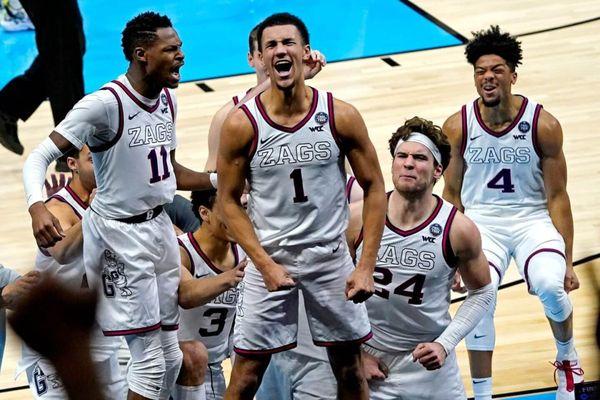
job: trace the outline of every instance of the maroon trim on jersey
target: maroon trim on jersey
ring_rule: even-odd
[[[222,270],[212,262],[208,256],[203,252],[195,238],[191,232],[188,232],[188,237],[192,245],[196,251],[199,256],[203,259],[208,266],[212,270],[217,274],[220,274],[224,272],[224,270]],[[231,242],[230,243],[231,248],[234,255],[234,268],[239,263],[239,259],[237,251],[235,248],[235,243]]]
[[[306,116],[300,121],[292,127],[288,127],[278,124],[271,119],[268,115],[260,99],[262,93],[256,96],[255,99],[258,111],[259,111],[262,117],[268,124],[274,128],[284,132],[290,133],[294,133],[305,125],[310,119],[314,113],[317,107],[318,101],[318,93],[316,89],[310,87],[313,97],[311,106]]]
[[[92,146],[88,145],[91,152],[102,152],[107,150],[117,143],[121,137],[123,132],[124,122],[124,115],[123,106],[120,98],[117,93],[113,88],[108,87],[104,87],[100,90],[107,90],[111,92],[117,100],[118,106],[118,117],[119,119],[117,133],[113,139],[101,145],[97,146]]]
[[[68,205],[73,211],[80,220],[82,219],[82,216],[80,214],[72,204],[70,204],[70,202],[60,195],[58,194],[54,194],[48,198],[46,202],[51,200],[52,199],[62,202]]]
[[[457,265],[457,258],[452,248],[450,237],[450,232],[451,226],[454,220],[457,210],[455,207],[452,207],[446,222],[443,233],[442,242],[442,250],[443,256],[446,262],[451,268],[455,268]]]
[[[467,110],[466,105],[463,105],[461,109],[461,113],[462,133],[461,139],[460,154],[464,156],[465,149],[466,151],[468,132],[467,115]]]
[[[491,262],[488,261],[488,264],[495,270],[499,277],[499,283],[502,279],[502,275],[500,270],[496,265]]]
[[[190,268],[191,268],[190,272],[193,276],[195,272],[195,265],[191,254],[187,247],[183,242],[181,239],[177,238],[179,245],[179,246],[183,248],[187,254],[190,261]],[[189,232],[188,235],[190,234]]]
[[[342,141],[341,141],[335,125],[335,117],[333,97],[332,93],[327,92],[327,106],[329,114],[329,118],[328,121],[331,133],[340,150],[342,149]]]
[[[389,218],[386,212],[386,225],[389,229],[403,237],[409,236],[418,232],[425,228],[427,226],[435,219],[443,205],[443,202],[441,198],[434,194],[433,196],[437,199],[437,203],[435,208],[431,215],[424,221],[417,226],[411,229],[407,230],[403,230],[393,225]],[[388,203],[391,193],[393,192],[388,192]]]
[[[541,111],[543,107],[541,104],[537,104],[535,109],[532,124],[532,142],[534,149],[536,153],[540,159],[543,157],[543,153],[539,145],[538,138],[538,122]]]
[[[253,138],[252,141],[249,152],[249,160],[251,160],[252,159],[257,148],[258,142],[258,134],[259,134],[257,121],[256,121],[254,117],[246,105],[244,104],[239,107],[246,115],[250,122],[251,122],[254,132]]]
[[[160,99],[160,95],[156,102],[153,106],[147,106],[134,94],[121,82],[117,80],[111,81],[118,86],[130,97],[133,102],[145,111],[149,113],[153,113],[159,107]]]
[[[236,105],[240,102],[239,101],[238,96],[236,95],[232,97],[232,100],[235,106]]]
[[[161,328],[161,324],[157,322],[157,324],[150,326],[146,327],[138,328],[123,330],[107,331],[103,330],[104,337],[105,336],[122,336],[126,335],[143,333],[157,330]]]
[[[176,114],[175,116],[175,114],[173,102],[170,94],[168,89],[166,88],[165,87],[164,92],[165,92],[168,104],[171,114],[172,118],[172,122],[175,123]]]
[[[313,340],[313,342],[316,346],[325,347],[331,347],[340,345],[359,344],[363,343],[367,341],[372,338],[373,334],[372,331],[366,335],[358,339],[349,340],[343,341],[317,341]]]
[[[550,248],[542,248],[535,251],[529,255],[525,262],[524,270],[525,280],[527,284],[528,290],[529,292],[531,289],[528,272],[529,264],[532,258],[536,255],[543,252],[547,252],[556,253],[563,257],[566,261],[566,256],[560,251],[556,249]]]
[[[161,324],[161,330],[166,331],[175,331],[179,329],[179,324],[165,325]]]
[[[81,207],[84,209],[86,209],[88,208],[88,204],[83,201],[78,195],[70,186],[71,185],[67,185],[66,187],[65,185],[65,189],[73,198],[79,205]]]
[[[350,203],[351,201],[351,193],[353,185],[356,181],[356,179],[355,177],[351,175],[348,179],[346,186],[346,192],[347,202]]]
[[[494,131],[487,127],[484,122],[480,113],[478,103],[478,99],[475,100],[473,104],[474,111],[477,121],[482,129],[486,132],[490,134],[495,137],[499,137],[503,136],[512,130],[520,121],[524,113],[528,103],[528,99],[522,95],[523,100],[520,109],[517,115],[509,126],[499,132]]]
[[[234,351],[238,354],[245,356],[250,356],[248,357],[266,355],[277,353],[291,349],[297,347],[297,341],[289,344],[272,349],[256,350],[241,349],[234,346]]]

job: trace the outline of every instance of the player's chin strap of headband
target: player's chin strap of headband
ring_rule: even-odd
[[[442,160],[441,154],[438,148],[429,137],[419,132],[413,132],[405,139],[400,139],[395,147],[394,154],[398,152],[400,145],[405,142],[414,142],[419,143],[425,146],[432,154],[437,163],[440,165],[442,164],[441,160]]]

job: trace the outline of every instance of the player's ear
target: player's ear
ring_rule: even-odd
[[[441,164],[438,164],[436,163],[433,175],[433,178],[437,181],[442,178],[443,172],[443,168]]]
[[[199,209],[199,214],[203,222],[204,222],[208,221],[209,217],[209,212],[211,211],[207,208],[203,206],[200,206]]]
[[[67,157],[67,164],[68,168],[72,171],[80,169],[79,168],[78,162],[76,158],[72,157]]]
[[[304,51],[303,58],[304,60],[308,60],[310,58],[311,50],[310,46],[309,44],[305,44],[304,47]]]
[[[144,48],[142,47],[136,47],[133,52],[133,58],[138,61],[141,62],[146,62],[146,52]]]
[[[516,83],[518,74],[517,73],[516,71],[513,71],[511,75],[511,84],[515,85],[514,84]]]

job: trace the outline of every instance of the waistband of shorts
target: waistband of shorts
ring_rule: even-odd
[[[152,220],[153,219],[160,215],[163,210],[163,205],[160,205],[143,213],[129,217],[123,218],[118,218],[113,220],[125,223],[132,224],[140,223]],[[90,207],[92,211],[99,215],[94,209]]]

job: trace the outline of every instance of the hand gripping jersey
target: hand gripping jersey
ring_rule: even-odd
[[[309,88],[312,92],[312,104],[306,116],[292,128],[279,125],[268,116],[259,96],[254,97],[241,107],[254,127],[254,139],[251,152],[249,179],[250,191],[247,211],[262,246],[294,246],[334,240],[346,231],[348,215],[345,194],[346,178],[343,155],[339,147],[334,121],[333,98],[331,94]]]
[[[451,321],[449,311],[451,286],[454,274],[454,258],[449,239],[450,228],[456,212],[454,207],[435,195],[437,202],[436,208],[426,220],[415,228],[405,231],[394,226],[387,218],[377,259],[374,277],[376,289],[375,295],[368,299],[366,303],[374,337],[367,343],[378,350],[388,352],[413,350],[416,345],[422,342],[431,342],[441,334]],[[357,249],[357,258],[360,258],[362,250],[362,232]]]
[[[164,88],[156,99],[147,99],[138,94],[123,75],[78,102],[68,116],[54,129],[79,149],[87,142],[92,153],[98,191],[91,206],[93,210],[105,218],[112,219],[124,218],[143,213],[159,205],[171,202],[176,191],[176,182],[170,158],[170,151],[176,148],[175,121],[176,108],[173,91]]]
[[[238,294],[237,288],[233,288],[221,294],[210,302],[204,305],[191,309],[180,309],[179,340],[199,340],[206,346],[209,356],[209,363],[215,363],[229,357],[229,338],[235,316]],[[179,244],[188,254],[191,264],[191,272],[195,279],[200,279],[217,275],[221,272],[202,251],[191,232],[178,237]],[[245,254],[240,247],[233,243],[231,243],[235,258],[235,265],[245,258]]]
[[[484,124],[476,101],[461,107],[463,131],[461,150],[464,160],[464,169],[461,196],[462,203],[466,210],[492,216],[523,216],[535,211],[546,210],[547,204],[541,166],[541,153],[537,140],[538,119],[542,106],[524,97],[521,108],[511,125],[500,132],[494,132]]]

